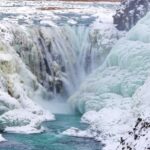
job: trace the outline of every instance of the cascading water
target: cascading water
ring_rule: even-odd
[[[32,27],[24,26],[14,26],[12,27],[8,26],[9,31],[13,36],[13,40],[9,41],[25,63],[36,76],[39,82],[51,93],[51,98],[48,99],[54,99],[48,104],[47,101],[44,105],[51,107],[59,107],[60,103],[66,101],[68,97],[72,95],[79,87],[83,80],[96,68],[101,64],[102,64],[109,52],[114,43],[119,37],[116,31],[112,29],[113,32],[107,31],[107,29],[93,29],[89,27],[83,26],[74,26],[52,27],[42,27],[36,26]],[[60,105],[64,108],[64,103]]]

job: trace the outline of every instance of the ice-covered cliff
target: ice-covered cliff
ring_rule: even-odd
[[[1,29],[1,36],[7,37],[9,33],[9,37],[12,39],[8,39],[10,44],[11,44],[27,66],[29,67],[32,73],[36,76],[38,81],[49,91],[51,91],[55,94],[59,93],[66,96],[70,96],[72,92],[76,90],[79,86],[81,82],[92,70],[96,68],[101,64],[102,64],[116,40],[118,41],[119,35],[115,29],[111,27],[106,27],[102,29],[93,29],[88,27],[82,26],[73,27],[69,26],[57,27],[34,27],[12,26],[6,23]]]
[[[54,119],[54,116],[50,113],[43,109],[43,107],[51,111],[51,108],[56,107],[57,111],[61,109],[58,103],[66,101],[69,96],[78,88],[87,75],[88,75],[96,68],[103,63],[110,50],[114,44],[120,37],[120,33],[116,30],[112,24],[112,15],[114,11],[115,4],[110,4],[91,3],[84,4],[80,3],[73,3],[50,1],[41,1],[43,2],[35,1],[5,1],[0,4],[0,74],[1,78],[0,83],[0,130],[7,132],[34,133],[42,131],[41,122]],[[58,9],[50,11],[46,8],[52,8],[56,7],[63,8],[63,10]],[[54,104],[52,101],[58,101]],[[67,107],[62,109],[66,111]]]
[[[116,45],[115,45],[106,59],[103,65],[91,74],[81,86],[80,90],[75,93],[70,99],[70,103],[72,104],[73,108],[81,113],[87,112],[82,116],[82,121],[90,124],[90,127],[85,131],[80,131],[76,129],[72,128],[63,133],[76,136],[83,136],[92,137],[98,140],[102,140],[106,145],[105,150],[119,149],[123,149],[123,147],[118,147],[123,139],[128,139],[127,142],[131,149],[138,149],[143,150],[149,146],[149,131],[140,131],[144,134],[142,138],[139,132],[138,139],[134,139],[134,136],[128,134],[134,127],[136,123],[137,118],[141,118],[144,120],[148,120],[149,116],[149,107],[150,103],[149,98],[150,98],[149,93],[150,88],[149,84],[150,66],[150,53],[149,48],[150,38],[150,13],[148,13],[135,27],[130,30],[126,37],[118,41]],[[125,147],[124,149],[129,149],[129,147]],[[140,128],[136,130],[140,130]]]
[[[0,42],[0,77],[1,75],[0,82],[0,130],[2,131],[19,132],[25,132],[24,128],[26,128],[27,133],[39,132],[38,129],[40,130],[40,123],[45,120],[49,120],[54,119],[53,115],[45,111],[36,104],[36,102],[33,102],[33,99],[42,99],[45,95],[49,95],[43,87],[38,83],[36,78],[27,68],[15,50],[3,39],[1,39]]]

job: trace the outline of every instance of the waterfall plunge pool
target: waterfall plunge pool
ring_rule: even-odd
[[[70,136],[61,135],[61,132],[73,126],[73,127],[77,127],[81,129],[84,129],[88,126],[85,124],[80,123],[80,116],[76,115],[58,115],[57,113],[56,118],[56,120],[54,121],[49,122],[45,122],[44,125],[47,129],[46,132],[39,134],[23,135],[25,134],[12,134],[6,133],[2,135],[9,141],[0,144],[0,150],[101,150],[101,146],[102,147],[100,142],[97,142],[91,139],[86,138],[68,137]]]

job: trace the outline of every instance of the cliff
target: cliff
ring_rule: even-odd
[[[115,15],[114,16],[114,24],[116,24],[116,28],[119,30],[128,30],[132,28],[137,22],[140,19],[146,15],[149,10],[149,6],[150,0],[122,0],[120,7],[118,8]]]

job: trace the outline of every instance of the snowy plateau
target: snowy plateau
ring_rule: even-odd
[[[103,150],[121,150],[125,149],[134,150],[146,150],[150,148],[150,132],[148,128],[150,127],[149,119],[150,115],[149,109],[150,105],[150,45],[150,12],[143,18],[128,32],[118,31],[113,23],[113,16],[120,3],[114,2],[78,2],[56,1],[6,1],[0,2],[0,129],[1,133],[14,133],[27,134],[40,133],[46,131],[42,124],[43,122],[55,120],[55,113],[77,114],[81,114],[81,122],[88,124],[87,129],[83,130],[79,128],[71,127],[61,133],[62,135],[89,138],[99,141],[104,145]],[[0,135],[0,142],[8,141]]]

